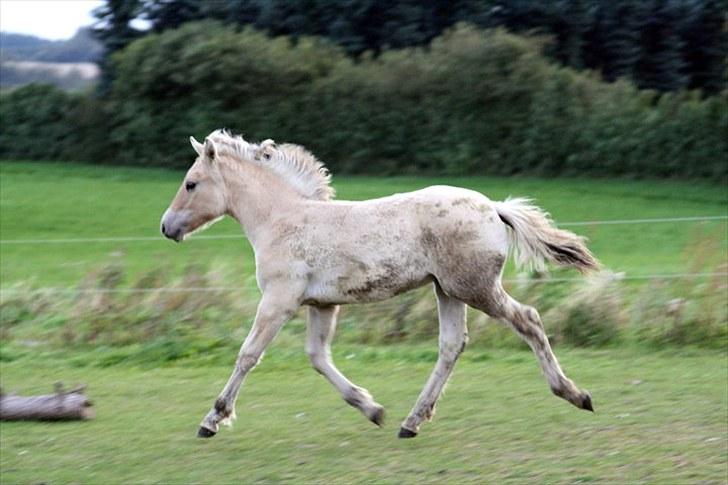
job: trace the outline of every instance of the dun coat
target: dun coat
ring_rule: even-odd
[[[546,261],[588,272],[599,267],[580,236],[555,228],[547,214],[523,198],[496,202],[477,192],[449,186],[435,186],[412,192],[358,202],[333,200],[330,176],[324,165],[302,146],[265,141],[257,145],[219,130],[210,134],[203,144],[190,139],[198,156],[161,221],[162,234],[177,242],[228,214],[240,223],[255,252],[257,282],[262,293],[255,320],[239,352],[233,373],[199,428],[198,437],[210,437],[235,417],[235,401],[244,378],[259,361],[265,349],[281,328],[303,304],[308,306],[308,332],[306,349],[314,368],[328,379],[345,400],[377,425],[383,425],[384,409],[367,390],[352,383],[333,364],[330,348],[341,304],[380,301],[426,284],[432,285],[437,299],[440,331],[438,361],[409,415],[401,424],[399,437],[415,437],[424,421],[432,419],[437,401],[467,341],[466,304],[506,323],[531,347],[554,394],[583,409],[592,410],[591,397],[563,374],[546,336],[537,310],[517,302],[504,291],[500,278],[509,250],[514,251],[517,263],[542,267]]]

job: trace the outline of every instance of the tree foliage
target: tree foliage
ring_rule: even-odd
[[[213,130],[225,126],[254,140],[269,138],[305,144],[336,172],[362,173],[499,174],[708,178],[725,182],[727,174],[728,93],[704,99],[698,91],[662,94],[641,90],[624,79],[609,84],[594,75],[559,66],[542,55],[543,45],[536,39],[461,24],[433,40],[427,48],[396,49],[353,60],[339,47],[318,37],[270,37],[252,29],[239,30],[219,22],[203,21],[139,38],[112,57],[116,77],[106,99],[67,95],[48,88],[23,88],[3,96],[0,106],[4,127],[0,141],[0,157],[84,160],[100,163],[158,165],[183,169],[191,162],[187,136],[203,137]]]
[[[134,40],[142,36],[143,32],[133,27],[131,22],[139,16],[142,5],[141,0],[106,0],[105,4],[95,9],[93,13],[97,20],[93,30],[94,36],[104,45],[104,54],[100,62],[102,77],[100,84],[100,90],[102,94],[107,92],[114,77],[113,66],[109,59],[114,53],[122,49]]]
[[[650,0],[643,2],[628,0],[462,0],[400,1],[368,0],[109,0],[109,10],[119,10],[121,4],[129,5],[125,11],[136,11],[151,24],[154,32],[176,28],[187,22],[212,19],[240,26],[251,26],[275,36],[323,36],[342,47],[347,54],[357,57],[367,52],[378,54],[388,49],[427,45],[433,39],[458,22],[466,21],[484,28],[504,27],[514,32],[536,32],[550,37],[553,44],[546,50],[551,56],[568,67],[598,69],[608,81],[628,76],[641,88],[673,91],[686,87],[703,89],[707,93],[718,93],[725,85],[726,19],[728,4],[725,0]]]

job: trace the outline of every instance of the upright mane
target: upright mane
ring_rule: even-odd
[[[331,176],[324,163],[320,161],[309,151],[300,145],[288,143],[277,145],[271,140],[266,140],[260,144],[250,143],[241,136],[234,136],[225,130],[216,130],[208,136],[214,143],[218,154],[239,160],[255,163],[273,172],[290,185],[294,190],[305,198],[319,200],[331,200],[335,194],[334,188],[330,186]]]

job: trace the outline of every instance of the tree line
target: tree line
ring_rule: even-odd
[[[467,22],[485,29],[503,27],[513,32],[544,35],[551,39],[546,54],[566,66],[596,70],[609,82],[624,77],[632,79],[638,87],[666,91],[685,89],[700,89],[709,94],[717,93],[724,87],[726,71],[727,22],[728,0],[428,0],[233,0],[107,0],[106,4],[95,12],[99,20],[96,32],[107,48],[109,55],[145,33],[133,28],[130,21],[136,17],[145,19],[156,33],[179,27],[187,22],[210,19],[236,26],[250,26],[274,36],[314,36],[325,37],[341,47],[348,55],[357,57],[367,53],[378,55],[385,50],[426,45],[458,22]],[[107,72],[107,82],[113,73]]]
[[[444,31],[426,46],[382,50],[379,55],[350,56],[344,48],[323,37],[301,36],[272,36],[257,30],[210,20],[190,23],[138,38],[108,58],[114,73],[106,95],[64,93],[49,86],[31,85],[2,95],[0,106],[3,128],[0,132],[0,158],[92,161],[96,163],[188,167],[193,157],[186,140],[190,134],[200,139],[216,128],[227,127],[255,141],[267,138],[305,144],[337,173],[412,174],[498,174],[706,178],[725,182],[728,178],[728,91],[707,97],[698,91],[660,92],[640,89],[625,78],[609,84],[595,73],[562,66],[544,54],[544,39],[463,24]]]

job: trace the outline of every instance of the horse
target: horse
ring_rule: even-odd
[[[563,372],[551,348],[537,310],[514,300],[503,288],[501,277],[509,251],[514,252],[517,264],[543,268],[546,261],[587,272],[598,269],[599,263],[587,248],[583,238],[555,227],[548,214],[523,197],[494,202],[476,191],[448,186],[432,186],[421,190],[362,201],[335,200],[329,171],[313,154],[298,144],[277,144],[271,139],[254,144],[223,130],[215,130],[202,142],[189,138],[197,156],[161,221],[161,233],[176,243],[227,215],[239,222],[255,253],[257,284],[262,294],[252,326],[240,349],[231,376],[198,428],[198,437],[210,438],[235,418],[235,403],[245,377],[259,362],[266,348],[282,327],[303,306],[308,307],[306,350],[312,366],[338,390],[344,400],[381,428],[386,412],[367,390],[353,383],[335,367],[330,349],[341,304],[377,302],[427,284],[434,286],[439,320],[439,352],[435,367],[406,419],[401,424],[398,437],[411,438],[419,433],[421,424],[432,419],[438,399],[468,341],[465,312],[468,305],[510,326],[531,348],[553,393],[579,408],[593,412],[591,394],[578,388]]]

